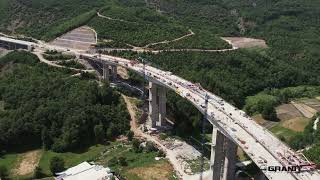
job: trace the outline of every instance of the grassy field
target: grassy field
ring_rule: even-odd
[[[3,166],[7,168],[9,172],[9,178],[12,179],[22,180],[25,179],[30,179],[32,176],[33,169],[35,166],[35,165],[30,163],[36,163],[38,159],[42,152],[41,150],[34,150],[39,154],[35,157],[31,157],[26,154],[28,154],[32,151],[29,151],[25,153],[17,153],[7,154],[1,158],[0,159],[0,166]]]
[[[60,153],[56,153],[51,151],[45,151],[42,156],[39,163],[39,167],[41,167],[46,175],[51,175],[50,168],[49,170],[50,159],[55,156],[57,156],[63,158],[65,162],[65,166],[66,168],[79,164],[84,161],[91,161],[98,157],[99,154],[106,149],[106,146],[102,145],[95,145],[97,146],[93,146],[84,151],[75,153],[75,152]]]
[[[13,169],[15,167],[16,163],[18,160],[19,154],[8,154],[4,155],[4,156],[0,158],[0,166],[4,166],[9,170]]]
[[[157,152],[146,152],[136,153],[131,150],[132,147],[130,143],[113,142],[109,145],[99,145],[93,146],[80,152],[57,153],[50,151],[45,151],[41,150],[41,158],[38,166],[40,167],[47,176],[52,176],[49,167],[50,159],[55,156],[60,157],[64,159],[65,165],[65,169],[79,164],[84,161],[94,161],[98,164],[110,167],[117,172],[122,176],[129,179],[137,180],[160,179],[158,180],[167,179],[175,179],[175,174],[172,165],[166,159],[156,160]],[[8,154],[4,156],[0,159],[0,166],[6,166],[9,170],[16,169],[20,162],[24,153],[18,154]],[[127,166],[122,166],[118,164],[109,164],[109,161],[114,158],[118,158],[122,156],[126,158]],[[15,179],[27,179],[31,177],[32,173],[22,176],[17,176],[11,170],[10,178]]]
[[[310,121],[310,119],[303,117],[296,117],[298,118],[294,118],[283,122],[280,124],[285,128],[298,132],[303,132],[303,131]]]
[[[293,136],[294,136],[298,133],[290,129],[288,129],[284,127],[280,124],[278,124],[274,126],[269,130],[273,133],[278,137],[281,138],[283,137],[287,143]]]
[[[38,166],[42,169],[45,174],[49,176],[53,176],[52,175],[49,168],[50,160],[52,157],[57,156],[63,158],[65,162],[65,167],[67,168],[78,164],[84,161],[88,161],[93,160],[98,157],[99,154],[107,148],[107,146],[101,145],[96,145],[98,146],[93,146],[81,152],[76,152],[78,153],[73,152],[61,153],[57,153],[50,151],[45,151],[41,150],[41,158]],[[15,172],[13,172],[14,169],[15,171],[23,159],[23,157],[25,153],[16,153],[14,154],[7,154],[1,158],[0,159],[0,166],[5,166],[10,172],[10,178],[15,179],[27,179],[31,177],[32,173],[22,176],[17,176]]]
[[[174,178],[174,173],[173,168],[170,164],[166,159],[162,159],[158,161],[154,159],[157,155],[157,152],[145,152],[137,153],[131,150],[131,144],[123,143],[113,143],[103,154],[97,161],[99,164],[106,165],[110,167],[117,172],[119,172],[124,178],[132,180],[141,180],[158,179],[160,180],[165,179],[169,179]],[[125,157],[127,162],[127,166],[122,166],[118,164],[112,164],[110,160],[115,157],[117,158],[121,157]]]

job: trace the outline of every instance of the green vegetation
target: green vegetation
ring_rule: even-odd
[[[275,105],[286,102],[293,98],[319,96],[320,76],[320,51],[319,37],[320,27],[319,19],[320,13],[320,0],[282,0],[274,1],[258,0],[254,1],[216,0],[162,0],[160,6],[161,13],[155,11],[151,8],[147,9],[143,0],[128,1],[130,0],[97,1],[69,0],[65,1],[47,0],[0,0],[0,30],[5,32],[14,31],[39,38],[49,39],[81,24],[87,24],[93,27],[98,31],[100,39],[110,39],[114,42],[97,45],[103,47],[127,47],[126,43],[141,46],[154,42],[173,39],[186,34],[190,28],[196,34],[180,41],[167,44],[154,45],[153,48],[197,48],[212,49],[229,47],[226,43],[216,37],[223,36],[242,36],[262,38],[266,40],[269,48],[264,50],[238,50],[230,52],[217,53],[179,52],[172,53],[166,52],[155,55],[142,55],[164,70],[168,70],[193,82],[200,82],[202,86],[252,114],[261,113],[266,117],[273,119]],[[201,115],[190,103],[169,92],[168,99],[169,114],[175,122],[175,130],[177,134],[197,133],[198,125]],[[41,139],[33,137],[39,137],[40,132],[52,131],[51,129],[71,128],[74,123],[64,123],[56,119],[63,119],[67,113],[63,111],[61,116],[50,111],[48,118],[37,119],[36,123],[45,121],[47,130],[37,126],[30,137],[40,142],[35,144],[42,144]],[[8,111],[8,104],[16,102],[14,108],[18,108],[25,101],[24,96],[15,97],[7,91],[7,99],[3,99],[2,90],[10,89],[1,84],[1,97],[0,101],[4,101],[4,112],[13,116],[13,111],[20,116],[15,109]],[[81,125],[81,132],[75,131],[66,135],[50,135],[50,141],[62,142],[67,141],[75,134],[88,134],[94,139],[94,126],[87,128],[87,123]],[[82,84],[80,79],[72,78],[64,84],[77,83],[85,87],[79,94],[75,93],[73,97],[100,97],[99,93],[92,95],[99,88],[94,85],[89,87]],[[54,81],[51,86],[45,86],[46,91],[53,89],[53,95],[67,94],[65,89],[78,93],[78,89],[71,89],[62,87]],[[101,122],[108,134],[112,134],[112,130],[110,121],[124,116],[117,115],[121,108],[110,116],[102,118],[109,123]],[[72,119],[82,112],[91,112],[99,117],[103,116],[94,110],[99,108],[82,110],[83,106],[79,111],[68,109],[76,112],[68,117]],[[27,104],[24,109],[30,110],[26,117],[37,114],[33,104]],[[96,9],[102,14],[118,20],[110,20],[92,15]],[[129,52],[122,52],[114,54],[136,59],[137,55]],[[9,90],[20,94],[24,86],[30,87],[27,83]],[[97,100],[89,103],[109,106],[108,102],[101,102]],[[11,126],[22,124],[29,130],[34,129],[18,121]],[[22,74],[17,72],[18,77],[25,78],[31,74]],[[31,93],[33,96],[41,99],[42,93]],[[23,64],[19,70],[32,71]],[[17,142],[18,133],[13,131],[16,137],[9,142]],[[95,118],[94,125],[100,125],[99,118]],[[39,80],[38,84],[30,83],[35,87],[42,87]],[[58,74],[67,74],[67,72],[54,71]],[[296,88],[281,89],[292,86],[301,86]],[[83,129],[89,129],[90,133],[83,133]],[[316,153],[318,149],[313,149],[308,152]],[[24,117],[12,117],[12,119],[20,118],[24,122]],[[0,125],[0,132],[5,133],[2,129],[6,129]],[[65,107],[60,104],[54,104],[54,106]],[[1,112],[0,121],[5,116]],[[1,68],[9,66],[2,63]],[[46,107],[44,102],[36,101]],[[78,117],[85,122],[87,118]],[[0,145],[2,145],[4,138],[0,139]],[[59,122],[53,126],[50,122]],[[27,79],[32,83],[35,79]],[[82,101],[84,107],[87,101]],[[295,145],[297,149],[303,146]],[[65,91],[58,91],[59,87]],[[127,128],[120,128],[122,132]],[[75,23],[70,21],[75,18]],[[20,64],[25,62],[20,59]],[[18,109],[24,112],[22,108]]]
[[[76,150],[87,147],[93,143],[92,139],[95,139],[94,126],[102,124],[106,139],[111,139],[126,132],[129,128],[129,116],[125,105],[119,94],[114,92],[111,88],[106,85],[101,87],[94,81],[88,81],[75,78],[71,78],[68,70],[57,69],[41,64],[35,56],[26,52],[13,52],[0,59],[1,76],[0,77],[0,100],[4,102],[4,110],[0,110],[0,149],[10,150],[22,150],[23,148],[42,147],[59,152]]]
[[[0,178],[3,179],[7,179],[9,175],[9,171],[8,170],[5,166],[0,166]]]
[[[61,60],[69,60],[73,58],[75,58],[75,56],[66,54],[59,53],[53,54],[46,54],[48,53],[44,54],[43,53],[43,57],[48,60],[52,61]]]
[[[67,60],[69,61],[64,61],[58,62],[58,64],[64,66],[77,69],[85,69],[86,67],[82,64],[78,62],[76,61],[78,60]]]
[[[170,25],[161,23],[161,25],[157,24],[157,19],[153,23],[141,24],[127,22],[115,21],[111,20],[103,19],[99,17],[95,17],[91,22],[90,20],[89,26],[92,26],[96,30],[99,35],[99,39],[110,39],[121,43],[125,43],[130,44],[136,46],[144,46],[150,43],[155,42],[162,41],[168,39],[173,39],[182,36],[187,33],[187,29],[184,28],[178,25]]]
[[[140,146],[140,142],[136,139],[132,139],[134,140],[130,143],[122,143],[116,142],[111,144],[107,150],[102,154],[99,157],[96,162],[107,166],[112,168],[115,172],[124,178],[133,179],[148,179],[148,178],[152,179],[159,176],[166,178],[172,177],[172,168],[166,160],[162,160],[156,161],[155,157],[159,154],[157,149],[153,149],[152,151],[148,151],[149,147],[141,148],[141,151],[136,152],[133,148],[135,142],[138,142],[136,146]],[[137,173],[144,171],[148,171],[149,178]],[[135,172],[135,169],[142,169],[139,171]],[[168,166],[170,167],[168,170]]]
[[[92,10],[90,11],[85,13],[71,19],[62,23],[57,26],[54,26],[50,31],[45,34],[42,38],[47,41],[51,40],[67,32],[85,24],[93,18],[96,14],[97,13],[96,10]]]
[[[319,95],[320,95],[320,86],[299,86],[295,87],[289,87],[280,89],[276,89],[266,90],[256,95],[247,97],[244,109],[248,114],[252,115],[256,113],[263,113],[264,110],[275,106],[283,103],[287,103],[291,100],[301,98],[313,98]]]
[[[288,142],[299,133],[296,132],[290,129],[288,129],[284,127],[280,124],[278,124],[274,126],[269,130],[273,133],[279,138],[283,141]]]
[[[13,32],[20,33],[40,39],[48,40],[54,38],[54,36],[60,35],[65,32],[75,27],[83,24],[91,18],[94,12],[94,10],[100,8],[104,4],[104,0],[91,1],[75,0],[30,0],[26,1],[20,0],[0,0],[0,31],[9,33]]]
[[[101,41],[97,43],[96,47],[99,48],[119,48],[119,47],[123,48],[132,49],[132,47],[123,42],[116,41],[110,40],[104,40],[106,41]]]
[[[56,156],[54,158],[53,156],[50,160],[50,170],[52,173],[53,174],[60,172],[61,172],[65,169],[64,166],[64,161],[63,159]]]
[[[100,39],[114,40],[111,42],[98,44],[99,47],[110,47],[127,48],[126,43],[137,46],[144,46],[150,43],[173,40],[189,33],[189,25],[187,25],[178,18],[165,13],[160,13],[146,7],[146,5],[143,0],[130,1],[121,0],[117,1],[113,1],[99,11],[103,15],[114,19],[115,20],[104,19],[100,17],[97,17],[88,24],[97,30]],[[195,28],[196,35],[188,37],[182,40],[167,44],[162,44],[151,46],[149,47],[158,49],[177,48],[195,48],[214,49],[218,49],[230,47],[227,43],[220,39],[215,33],[211,31],[213,29],[202,28],[204,26]]]
[[[303,133],[297,134],[290,142],[290,146],[294,148],[295,149],[301,149],[307,146],[308,145],[315,143],[320,143],[318,142],[319,138],[319,130],[315,131],[313,128],[313,125],[315,120],[320,114],[318,113],[309,124],[308,124]]]
[[[156,55],[146,54],[138,54],[130,52],[114,52],[109,54],[121,56],[131,59],[137,59],[138,56],[142,56],[153,63],[152,65],[158,66],[162,69],[170,71],[193,82],[199,82],[206,89],[216,94],[221,96],[228,101],[241,108],[245,105],[245,101],[246,97],[271,88],[281,88],[291,86],[296,86],[310,83],[311,85],[315,77],[319,76],[318,72],[314,70],[304,71],[294,63],[280,60],[275,60],[263,54],[262,52],[267,53],[268,49],[261,52],[241,50],[219,53],[189,52],[178,53],[174,52],[164,52]],[[168,107],[173,111],[168,113],[175,122],[176,130],[185,134],[185,132],[195,132],[194,129],[199,129],[198,123],[201,115],[192,105],[185,100],[178,97],[172,93],[168,94]],[[305,88],[298,88],[293,90],[291,95],[291,89],[277,92],[275,89],[272,95],[285,94],[288,98],[293,96],[297,97],[299,91],[301,95],[309,94],[303,92],[309,91],[309,86]],[[260,108],[254,107],[253,110]],[[269,101],[268,95],[266,100]],[[311,91],[319,91],[317,90],[310,90]]]
[[[2,166],[8,169],[9,171],[9,169],[13,169],[15,166],[15,164],[18,158],[18,154],[8,153],[7,154],[1,157],[0,158],[0,167]]]
[[[79,152],[72,152],[58,153],[51,151],[44,151],[39,163],[39,167],[42,169],[43,173],[47,175],[48,176],[52,175],[51,171],[50,170],[50,160],[54,157],[58,157],[64,160],[65,168],[68,168],[76,165],[79,164],[84,161],[91,161],[96,159],[100,154],[100,153],[104,151],[107,147],[103,145],[94,145],[96,146],[92,146],[87,149],[80,150]]]
[[[316,118],[320,117],[320,113],[319,113],[315,116],[314,116],[313,120],[309,122],[303,133],[300,133],[296,135],[291,139],[289,143],[292,148],[297,149],[295,150],[302,149],[308,147],[310,147],[308,149],[303,152],[309,159],[317,164],[320,164],[320,159],[319,155],[320,149],[320,131],[319,126],[320,128],[320,123],[317,124],[317,130],[314,130],[313,128],[314,122]]]
[[[194,49],[192,48],[199,49],[206,49],[210,50],[217,49],[223,49],[232,48],[232,46],[225,42],[216,35],[211,32],[197,31],[195,31],[195,35],[193,35],[177,41],[171,42],[164,44],[159,44],[150,46],[150,48],[163,50],[168,49]]]
[[[191,160],[187,160],[187,162],[190,168],[193,173],[200,173],[201,169],[201,163],[200,165],[201,159],[201,157],[199,157],[199,158]],[[205,171],[209,170],[210,166],[210,161],[206,158],[204,158],[204,167],[203,167]]]

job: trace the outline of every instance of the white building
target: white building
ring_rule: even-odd
[[[113,175],[111,172],[112,171],[108,168],[104,168],[103,166],[97,165],[92,165],[87,162],[84,162],[80,164],[71,168],[70,168],[63,172],[57,173],[55,174],[59,176],[54,179],[58,180],[111,180]]]

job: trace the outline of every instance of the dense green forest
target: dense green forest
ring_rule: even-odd
[[[189,24],[185,24],[181,19],[173,17],[165,12],[161,13],[157,12],[152,9],[148,8],[143,0],[130,1],[120,0],[109,4],[100,10],[101,14],[118,20],[110,20],[97,17],[88,24],[97,30],[100,38],[105,39],[110,39],[124,44],[119,47],[126,47],[125,43],[131,44],[137,46],[144,46],[148,44],[168,40],[168,41],[173,40],[189,33],[189,29],[193,30],[196,34],[179,41],[173,43],[151,46],[151,48],[161,49],[174,48],[192,48],[215,49],[219,49],[229,47],[229,45],[217,36],[216,32],[202,26],[194,27],[190,28]]]
[[[67,31],[86,22],[89,16],[89,12],[93,10],[97,9],[103,5],[105,1],[103,0],[87,1],[89,0],[0,0],[0,31],[8,33],[21,33],[25,35],[34,37],[39,39],[43,39],[47,40],[53,38],[53,36],[58,35]]]
[[[95,28],[98,33],[98,38],[112,40],[111,43],[100,44],[100,47],[128,47],[127,43],[142,46],[152,42],[172,39],[187,34],[190,28],[196,34],[175,43],[150,46],[156,49],[179,48],[201,48],[206,49],[227,48],[227,44],[217,37],[224,36],[241,36],[261,38],[266,40],[269,48],[263,50],[257,49],[241,50],[219,53],[189,52],[166,52],[154,55],[148,54],[142,54],[138,55],[130,52],[115,53],[113,54],[133,58],[143,56],[155,66],[168,70],[191,81],[198,82],[207,89],[221,96],[242,109],[247,102],[246,110],[252,114],[263,110],[259,105],[267,99],[271,106],[290,99],[291,95],[286,92],[273,93],[275,88],[283,88],[293,86],[320,86],[320,0],[223,0],[160,0],[160,12],[155,11],[153,7],[146,5],[144,0],[102,0],[96,1],[74,0],[61,1],[47,0],[0,0],[0,30],[7,32],[15,30],[17,32],[43,39],[50,39],[74,27],[85,23]],[[170,93],[168,104],[176,121],[176,130],[186,130],[191,133],[194,129],[198,129],[198,123],[201,116],[198,111],[184,100]],[[110,20],[92,15],[96,10],[102,14],[118,20]],[[248,96],[253,96],[262,91],[265,93],[247,99]],[[64,138],[58,136],[59,140]]]
[[[129,128],[129,116],[125,105],[119,94],[114,91],[107,85],[99,86],[95,81],[81,80],[82,78],[70,77],[70,72],[49,67],[46,65],[39,63],[37,57],[31,54],[24,52],[13,52],[0,59],[0,100],[2,107],[0,105],[0,149],[11,150],[34,147],[42,147],[59,152],[64,151],[69,151],[85,147],[94,143],[102,142],[106,139],[111,139],[120,134],[126,132]]]
[[[202,86],[226,99],[240,108],[243,108],[247,96],[252,96],[262,91],[269,91],[275,88],[282,88],[291,86],[308,85],[320,86],[320,55],[318,50],[320,47],[319,40],[320,26],[319,20],[320,14],[320,5],[318,0],[310,0],[306,1],[300,0],[289,1],[289,0],[270,1],[266,0],[246,1],[240,1],[228,0],[224,1],[212,0],[185,0],[175,1],[163,0],[161,4],[160,10],[164,12],[169,16],[174,18],[191,29],[196,32],[201,28],[201,31],[209,31],[222,36],[248,36],[266,39],[269,48],[264,50],[237,50],[232,52],[216,53],[174,52],[166,52],[155,55],[140,55],[145,57],[155,65],[172,72],[194,82],[200,82]],[[169,100],[169,104],[175,104],[176,111],[183,112],[181,122],[195,125],[192,127],[197,128],[197,121],[198,114],[190,116],[190,112],[189,107],[182,107],[177,105],[182,102]],[[128,52],[116,53],[129,58],[136,58],[138,55]],[[180,47],[174,43],[168,47]],[[187,121],[182,121],[186,117],[192,117]],[[162,48],[167,48],[167,46],[161,45],[156,45]],[[275,103],[279,102],[279,98],[275,98]],[[272,101],[271,96],[268,96],[269,100]],[[185,123],[183,126],[189,127]],[[281,95],[289,95],[285,93]]]

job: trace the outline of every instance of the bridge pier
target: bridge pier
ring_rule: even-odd
[[[230,180],[235,180],[236,166],[236,159],[237,149],[237,145],[229,139],[227,138],[226,137],[225,142],[226,147],[225,151],[226,154],[224,168],[224,174],[223,179]]]
[[[116,65],[112,65],[111,68],[112,79],[115,81],[117,78],[117,66]]]
[[[216,131],[216,135],[215,140],[216,138],[215,148],[211,147],[211,159],[210,165],[211,163],[212,176],[212,180],[235,180],[236,166],[235,167],[236,161],[237,145],[229,139],[224,136],[220,131]],[[212,136],[212,137],[214,141],[214,136]],[[214,149],[215,152],[212,152],[213,150]]]
[[[151,128],[155,128],[158,126],[164,126],[166,123],[166,91],[165,87],[160,86],[152,82],[149,82],[149,116],[148,120],[151,122],[149,123]]]
[[[110,77],[109,72],[109,65],[105,63],[102,63],[103,67],[103,74],[102,79],[106,81],[109,81],[109,75]]]
[[[165,87],[160,87],[159,85],[158,89],[158,93],[159,107],[159,124],[160,128],[161,126],[165,126],[166,124],[166,91]]]
[[[149,82],[149,120],[151,123],[151,128],[156,128],[156,124],[159,118],[159,113],[158,109],[159,109],[157,101],[157,85],[155,83]]]
[[[212,135],[211,148],[210,163],[210,169],[212,170],[213,168],[215,155],[216,143],[217,131],[218,133],[217,127],[213,125]]]

